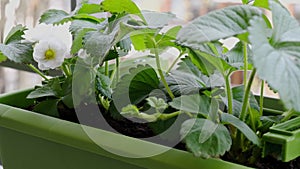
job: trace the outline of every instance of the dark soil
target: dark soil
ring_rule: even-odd
[[[247,164],[239,162],[233,159],[227,153],[221,158],[224,160],[243,165],[259,169],[300,169],[300,157],[293,160],[289,162],[283,162],[276,159],[274,157],[268,156],[264,158],[262,158],[254,162],[256,163],[252,164]],[[244,153],[243,155],[245,155]]]
[[[277,160],[271,157],[267,157],[267,158],[262,159],[255,164],[257,168],[262,169],[300,169],[300,158],[298,158],[289,162],[284,162],[286,163]]]

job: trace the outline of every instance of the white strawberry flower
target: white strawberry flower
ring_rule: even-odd
[[[44,70],[54,69],[62,65],[63,62],[65,57],[67,56],[67,47],[64,43],[57,39],[48,38],[50,39],[41,40],[35,45],[33,54],[33,58],[38,64],[39,69]]]

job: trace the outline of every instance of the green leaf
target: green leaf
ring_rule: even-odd
[[[269,131],[270,127],[271,127],[275,124],[276,124],[280,123],[283,117],[284,116],[279,115],[277,116],[263,116],[259,119],[261,120],[262,124],[258,130],[262,132],[263,133],[265,133]]]
[[[205,52],[199,51],[195,51],[195,52],[197,55],[196,56],[200,57],[200,60],[205,60],[209,63],[224,76],[226,76],[230,74],[231,73],[236,70],[236,68],[232,66],[223,59],[224,58],[214,56],[209,54]]]
[[[242,0],[243,5],[244,4],[246,4],[250,1],[248,0]]]
[[[180,132],[181,136],[184,138],[184,142],[185,142],[188,149],[189,150],[196,156],[204,158],[215,157],[226,154],[224,153],[229,150],[231,146],[232,142],[229,132],[225,126],[221,124],[217,124],[209,120],[203,119],[198,119],[192,119],[185,121],[182,125]]]
[[[154,36],[157,31],[158,30],[145,29],[147,30],[142,30],[134,31],[134,32],[130,34],[130,38],[134,47],[134,49],[139,51],[143,51],[147,49],[151,49],[153,45],[149,46],[149,43],[147,43],[148,37],[150,37]]]
[[[226,55],[226,59],[230,65],[238,69],[240,69],[244,67],[243,47],[243,43],[242,42],[238,42],[234,47],[234,48],[229,51],[224,55]],[[248,64],[253,64],[252,63],[252,59],[253,55],[252,50],[251,50],[248,45],[247,49],[248,59]],[[251,65],[249,65],[250,68]]]
[[[260,140],[259,138],[250,127],[238,118],[234,116],[231,114],[226,113],[222,113],[221,116],[221,122],[223,123],[230,124],[234,126],[244,134],[250,141],[256,145],[260,146]]]
[[[274,27],[272,36],[269,41],[269,30],[264,20],[260,18],[251,21],[251,26],[249,29],[250,34],[249,39],[252,45],[254,66],[256,67],[258,76],[262,79],[268,82],[271,87],[278,91],[280,97],[288,109],[295,109],[296,111],[300,111],[300,96],[298,92],[294,92],[299,90],[300,86],[300,61],[299,63],[300,55],[300,33],[299,24],[296,19],[293,18],[286,9],[279,4],[274,2],[270,2],[270,6],[272,11]]]
[[[175,40],[179,31],[182,29],[182,26],[176,26],[168,30],[165,34],[165,36],[171,38],[169,39],[174,39]]]
[[[124,51],[126,56],[128,53],[129,50],[130,52],[132,43],[129,37],[127,38],[125,38],[121,40],[118,44],[118,45],[122,51],[123,53]]]
[[[135,105],[141,102],[149,96],[151,92],[157,89],[159,89],[159,84],[160,82],[156,72],[155,69],[148,65],[139,65],[135,68],[131,68],[129,74],[123,76],[113,91],[112,97],[115,105],[118,110],[130,104],[134,104]]]
[[[70,20],[70,15],[66,12],[62,10],[52,9],[50,9],[43,13],[39,21],[40,23],[51,24],[63,24],[65,22]]]
[[[163,112],[168,106],[168,105],[163,99],[154,97],[150,97],[146,99],[149,105],[154,108],[160,113],[164,113]]]
[[[74,108],[73,100],[72,93],[71,93],[67,95],[62,97],[61,100],[64,104],[65,105],[69,108],[71,109]]]
[[[70,17],[72,18],[69,19],[73,20],[73,19],[88,20],[96,23],[100,23],[100,22],[104,21],[104,19],[100,19],[94,16],[88,14],[84,14],[82,13],[80,14],[76,14]],[[63,22],[64,24],[64,22],[70,20],[67,18],[61,21]]]
[[[123,12],[130,14],[134,14],[138,16],[145,21],[145,19],[141,13],[141,11],[140,10],[132,0],[105,0],[101,2],[102,9],[105,11],[112,13],[125,13]]]
[[[198,78],[194,78],[199,82],[205,87],[219,87],[224,86],[225,83],[223,78],[222,78],[221,74],[213,72],[208,76],[203,74],[199,69],[194,63],[193,59],[188,58],[184,58],[181,63],[179,63],[177,70],[185,72],[189,74],[195,75]],[[200,80],[201,79],[203,80]]]
[[[71,49],[71,53],[74,54],[78,52],[79,50],[83,48],[83,42],[84,36],[85,36],[87,32],[92,31],[95,29],[87,28],[83,28],[85,29],[80,30],[76,35],[73,41]]]
[[[55,77],[55,78],[50,79],[50,81],[46,84],[42,86],[37,88],[30,93],[27,97],[29,99],[42,98],[40,97],[54,96],[59,98],[65,94],[64,92],[68,90],[65,89],[65,90],[62,89],[60,79],[59,77]]]
[[[140,113],[138,108],[134,105],[129,105],[127,106],[123,108],[122,107],[122,112],[120,114],[127,117],[132,118],[137,118],[145,120],[148,122],[153,122],[157,121],[158,116],[157,116],[154,114],[150,115],[145,113]]]
[[[118,52],[114,50],[110,50],[106,56],[105,59],[105,61],[109,61],[117,58],[120,57]]]
[[[27,97],[27,99],[34,99],[43,97],[52,96],[56,96],[56,94],[53,90],[51,86],[47,85],[40,87],[32,91]]]
[[[199,93],[202,90],[208,89],[207,88],[205,80],[209,78],[203,75],[198,76],[194,74],[188,73],[190,72],[176,71],[172,71],[172,72],[168,77],[167,75],[166,80],[170,88],[174,95],[178,96],[181,95],[186,95]]]
[[[255,6],[264,8],[269,9],[269,0],[255,0],[253,5]]]
[[[30,63],[32,60],[33,46],[32,48],[33,43],[29,42],[20,42],[25,39],[22,37],[25,33],[23,32],[27,29],[21,25],[17,25],[11,29],[6,38],[4,44],[0,44],[0,62],[5,61],[7,58],[17,63]]]
[[[173,101],[168,104],[172,107],[179,110],[188,112],[196,114],[200,114],[204,116],[204,117],[208,117],[210,110],[210,98],[204,95],[200,96],[199,94],[195,94],[193,95],[184,95],[176,98],[172,100]]]
[[[84,3],[76,13],[79,14],[85,13],[86,14],[92,14],[96,13],[103,12],[102,8],[101,10],[102,6],[98,4],[90,4]]]
[[[258,8],[247,5],[241,5],[237,6],[232,6],[219,10],[211,12],[204,16],[199,17],[186,26],[181,29],[177,36],[177,42],[182,45],[197,49],[201,43],[214,41],[216,40],[223,39],[240,34],[242,34],[246,32],[249,25],[249,21],[255,16],[260,16],[262,12]]]
[[[218,103],[217,99],[213,98],[211,100],[209,114],[209,120],[210,120],[216,123],[219,121],[219,101]]]
[[[237,116],[239,116],[240,115],[243,103],[244,91],[245,86],[237,86],[232,88],[233,100],[233,114]],[[254,110],[259,110],[259,106],[253,94],[251,92],[249,100],[250,107],[256,109]],[[222,98],[225,104],[227,105],[227,98],[225,97],[223,98]]]
[[[27,30],[27,28],[21,25],[16,25],[18,26],[13,27],[8,34],[5,39],[4,44],[6,44],[6,45],[12,42],[17,41],[19,42],[20,41],[25,39],[22,37],[25,33],[23,32]]]
[[[208,76],[212,74],[217,70],[224,76],[225,76],[235,70],[235,68],[228,63],[225,59],[223,55],[223,48],[219,42],[215,42],[213,43],[206,43],[198,45],[198,50],[196,50],[190,49],[189,54],[189,56],[194,64],[206,75],[208,75]]]
[[[138,108],[134,105],[129,105],[123,108],[122,109],[121,115],[122,113],[122,115],[131,116],[137,117],[139,114],[140,113]]]
[[[59,117],[59,113],[57,109],[57,105],[59,100],[57,99],[53,99],[49,100],[46,100],[39,103],[34,107],[33,111],[43,114],[48,115],[54,117]]]
[[[15,41],[14,42],[10,42],[8,45],[0,44],[0,56],[2,56],[2,58],[7,57],[8,59],[13,61],[17,63],[30,63],[33,59],[32,60],[33,46],[32,48],[33,43],[27,42],[23,42],[23,43]]]
[[[142,11],[142,13],[145,19],[147,24],[146,24],[148,28],[161,28],[163,27],[172,21],[176,16],[174,14],[170,13],[157,12],[151,11]]]
[[[105,34],[101,32],[95,31],[89,31],[84,38],[84,44],[85,44],[84,48],[86,49],[87,53],[91,55],[91,57],[97,58],[97,63],[102,64],[102,61],[103,63],[105,57],[111,48],[112,48],[114,39],[114,35],[112,34]]]
[[[211,89],[216,87],[220,87],[224,85],[224,79],[221,74],[216,73],[209,76],[209,77],[205,75],[193,64],[189,58],[185,58],[179,65],[179,66],[176,70],[172,71],[170,75],[166,77],[167,82],[170,88],[174,95],[186,95],[193,94],[201,92],[203,92],[206,90],[211,90]]]
[[[95,70],[85,65],[82,60],[77,60],[76,67],[74,68],[73,77],[72,82],[73,80],[72,87],[73,102],[75,106],[81,104],[82,100],[90,100],[88,99],[94,100],[95,94],[95,85],[96,75]]]
[[[73,22],[72,20],[71,26],[70,24],[69,31],[74,35],[75,35],[81,31],[83,29],[88,29],[99,30],[104,29],[105,25],[105,23],[97,24],[97,23],[86,20],[74,20]]]
[[[215,71],[215,67],[206,60],[199,56],[199,54],[197,54],[194,50],[190,49],[188,51],[188,56],[191,60],[192,64],[193,64],[205,75],[209,76],[209,75],[214,73]]]
[[[0,54],[0,63],[6,61],[7,59],[7,57],[1,54],[3,53],[0,53]]]
[[[106,76],[102,74],[98,74],[96,80],[96,88],[99,93],[103,96],[108,97],[106,98],[111,98],[112,90],[110,87],[111,83],[109,77]]]

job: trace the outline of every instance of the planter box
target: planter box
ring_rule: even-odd
[[[153,150],[169,149],[168,147],[121,135],[90,127],[84,126],[39,114],[21,109],[31,104],[32,102],[24,99],[30,90],[9,94],[0,96],[0,126],[0,155],[5,169],[98,169],[102,168],[125,169],[211,169],[249,169],[251,168],[216,159],[206,159],[196,158],[190,153],[183,151],[172,149],[161,154],[155,156],[144,158],[127,158],[110,153],[102,148],[107,147],[123,153],[133,154],[130,150],[138,149]],[[98,139],[103,140],[101,148],[85,133],[88,129],[89,136],[93,135],[93,139]]]

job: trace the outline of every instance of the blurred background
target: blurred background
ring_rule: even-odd
[[[34,40],[44,36],[50,36],[54,35],[57,36],[66,43],[70,43],[72,37],[68,35],[68,25],[51,27],[53,26],[40,25],[38,22],[40,15],[46,10],[51,8],[62,9],[67,11],[71,11],[71,7],[81,2],[80,0],[58,0],[0,0],[0,42],[3,42],[3,37],[5,37],[10,29],[17,24],[21,24],[25,25],[30,29],[27,32],[26,36]],[[169,12],[175,13],[177,17],[184,22],[188,21],[205,14],[210,11],[231,5],[241,3],[241,0],[150,0],[134,0],[142,10],[147,10]],[[0,66],[0,93],[9,92],[15,90],[32,87],[36,84],[40,83],[41,79],[35,74],[22,71],[18,71],[13,69]],[[282,2],[291,12],[300,22],[300,0],[282,0]],[[234,83],[238,83],[243,78],[237,75],[233,81]],[[266,86],[265,95],[276,96],[271,91],[270,92]],[[260,80],[255,83],[253,91],[258,92],[258,87],[256,90],[255,86],[259,86]],[[98,3],[102,0],[90,0],[90,2]]]

